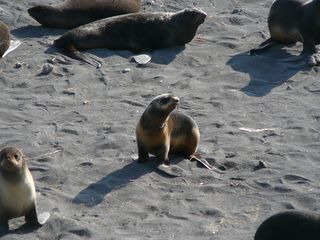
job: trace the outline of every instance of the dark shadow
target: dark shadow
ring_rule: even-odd
[[[310,67],[306,63],[302,62],[297,63],[291,62],[282,62],[280,61],[287,58],[289,59],[295,57],[279,46],[275,46],[270,51],[256,55],[252,55],[252,56],[247,53],[241,53],[234,56],[226,63],[230,66],[235,70],[240,72],[250,74],[250,81],[247,86],[244,87],[240,90],[246,94],[246,95],[251,96],[261,97],[266,95],[271,92],[273,88],[277,87],[283,84],[300,71],[305,70],[310,70]]]
[[[6,236],[6,235],[15,234],[22,235],[30,233],[38,229],[38,228],[33,227],[29,225],[26,223],[24,223],[24,224],[17,228],[12,230],[6,231],[1,231],[0,229],[0,238]]]
[[[146,54],[151,56],[151,63],[166,65],[170,64],[176,57],[177,55],[185,49],[185,46],[177,46],[168,48],[160,49],[159,49],[147,52],[141,52],[135,53],[131,51],[125,50],[116,50],[100,49],[96,49],[88,50],[87,52],[91,53],[91,54],[101,58],[106,58],[115,55],[117,55],[123,58],[127,59],[131,59],[134,55],[145,54]]]
[[[42,25],[37,26],[29,25],[28,26],[24,26],[16,29],[11,30],[11,34],[16,37],[19,38],[40,38],[46,36],[59,36],[69,30],[67,29],[51,28],[40,26]]]
[[[72,201],[73,203],[78,204],[83,204],[89,207],[93,207],[99,204],[104,200],[105,196],[113,190],[120,188],[125,186],[132,181],[138,179],[142,176],[148,173],[152,172],[156,172],[163,177],[171,178],[173,177],[157,169],[157,167],[160,163],[157,162],[153,156],[147,163],[142,164],[135,161],[132,162],[122,168],[111,173],[101,179],[95,183],[91,184],[79,193]],[[176,157],[174,158],[170,157],[171,165],[176,164],[184,159]]]
[[[170,64],[176,57],[176,55],[184,50],[186,48],[183,46],[178,46],[176,47],[167,48],[163,49],[155,50],[148,52],[133,53],[132,51],[126,50],[120,50],[98,49],[92,49],[84,51],[80,51],[83,53],[88,53],[94,56],[96,56],[102,59],[110,57],[116,55],[129,60],[135,55],[144,54],[150,55],[151,57],[151,63],[166,65]],[[52,54],[56,52],[63,54],[63,52],[59,49],[53,46],[50,46],[45,52],[45,53]]]

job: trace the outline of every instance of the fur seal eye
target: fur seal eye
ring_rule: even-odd
[[[17,160],[18,159],[18,155],[16,154],[14,154],[14,158]]]
[[[164,97],[161,101],[161,104],[168,104],[170,100],[169,96],[168,98],[167,96],[165,99]]]

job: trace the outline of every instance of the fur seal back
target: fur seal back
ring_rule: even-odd
[[[123,14],[138,12],[140,10],[141,0],[67,0],[62,3],[51,5],[39,5],[28,9],[29,14],[37,21],[41,24],[48,27],[65,28],[72,28],[100,19]]]

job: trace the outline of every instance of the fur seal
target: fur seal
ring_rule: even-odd
[[[303,42],[303,50],[301,54],[297,59],[293,59],[293,61],[297,61],[307,59],[309,65],[320,65],[320,57],[316,48],[316,45],[320,43],[320,0],[277,0],[272,3],[268,18],[268,26],[271,37],[262,43],[256,48],[251,50],[250,54],[258,53],[263,51],[276,44],[292,44],[298,42]]]
[[[179,98],[174,96],[173,94],[165,93],[154,98],[146,108],[139,121],[136,128],[136,137],[138,149],[138,156],[139,154],[138,162],[146,162],[149,158],[149,153],[155,155],[158,161],[169,165],[169,161],[168,154],[178,154],[187,157],[191,157],[195,154],[200,138],[200,134],[199,129],[195,121],[190,117],[184,114],[176,112],[172,112],[177,106],[179,102]]]
[[[28,9],[29,15],[41,24],[48,27],[65,28],[72,28],[100,19],[123,14],[138,12],[141,4],[140,0],[67,0],[62,3],[53,5],[39,5]]]
[[[10,33],[8,27],[4,23],[0,21],[0,59],[9,47],[10,45]]]
[[[258,228],[255,234],[254,240],[320,240],[320,215],[315,213],[298,211],[284,211],[276,214],[266,219]]]
[[[8,220],[19,217],[24,216],[27,224],[35,227],[39,227],[43,225],[49,217],[50,213],[45,213],[42,217],[42,219],[38,218],[36,210],[36,193],[33,178],[27,166],[25,157],[19,149],[15,147],[7,147],[0,151],[0,232],[9,230]]]
[[[156,49],[165,48],[178,45],[183,45],[191,41],[195,36],[198,26],[203,23],[207,15],[205,12],[195,9],[186,9],[173,13],[135,13],[108,18],[96,21],[71,30],[62,35],[60,38],[54,41],[54,46],[63,49],[68,56],[88,63],[99,68],[98,62],[92,63],[77,51],[80,50],[99,48],[106,48],[112,50],[130,50],[136,52],[146,51]]]

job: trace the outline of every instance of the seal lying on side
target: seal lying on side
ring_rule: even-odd
[[[41,24],[48,27],[67,28],[72,28],[100,19],[123,14],[138,12],[141,4],[140,0],[67,0],[64,2],[59,4],[51,5],[39,5],[28,9],[29,14],[37,21]]]
[[[0,232],[5,231],[9,229],[8,220],[19,217],[24,216],[27,224],[35,227],[39,227],[46,222],[50,215],[49,213],[42,214],[42,218],[39,220],[36,210],[36,193],[33,178],[27,166],[26,161],[21,151],[14,147],[6,147],[0,153]]]
[[[0,21],[0,58],[2,57],[5,52],[6,52],[10,45],[10,33],[8,27],[4,23]]]
[[[300,56],[297,60],[307,59],[309,65],[320,65],[320,57],[316,48],[316,45],[320,43],[320,0],[275,0],[271,7],[268,18],[268,25],[271,37],[267,40],[260,44],[258,48],[253,49],[249,52],[252,54],[261,52],[276,44],[292,44],[298,42],[303,42],[303,50]]]
[[[286,211],[274,215],[265,220],[258,228],[255,234],[254,240],[320,240],[320,215],[313,213],[298,211]]]
[[[78,50],[98,48],[106,48],[112,50],[131,50],[135,52],[145,51],[154,49],[165,48],[178,45],[183,45],[191,41],[195,36],[198,26],[204,22],[206,15],[203,11],[196,9],[187,9],[174,13],[136,13],[113,17],[100,20],[78,27],[67,32],[58,39],[53,42],[55,46],[64,50],[66,54],[73,58],[84,61],[99,68],[99,64],[93,63],[86,59],[84,55],[80,54]]]

